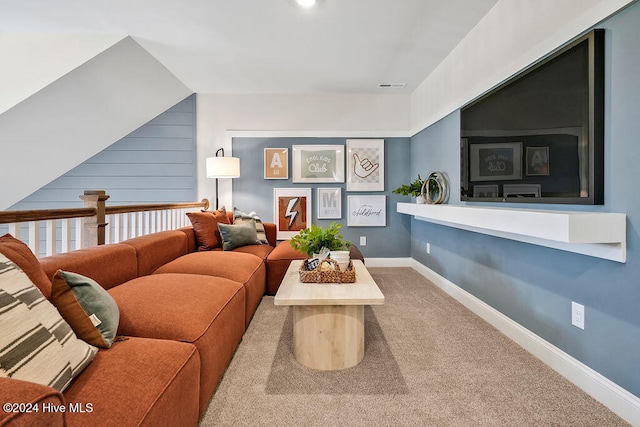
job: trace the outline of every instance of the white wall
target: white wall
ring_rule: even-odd
[[[463,105],[569,41],[632,2],[627,0],[501,0],[451,53],[432,74],[427,77],[411,96],[411,133],[415,134],[451,113]]]
[[[330,94],[288,95],[245,95],[197,94],[198,197],[215,201],[215,180],[206,178],[204,165],[206,157],[214,156],[217,148],[224,148],[227,156],[231,155],[231,139],[232,135],[253,136],[379,136],[409,136],[409,95]],[[232,206],[231,191],[231,180],[220,180],[220,205]]]
[[[125,36],[99,35],[34,34],[0,33],[0,56],[2,63],[0,70],[0,114],[1,114],[105,50],[125,38]]]
[[[0,194],[0,211],[14,204],[131,132],[191,94],[190,90],[144,49],[131,38],[127,37],[0,115],[0,147],[2,154],[3,165],[0,169],[0,182],[7,183]]]

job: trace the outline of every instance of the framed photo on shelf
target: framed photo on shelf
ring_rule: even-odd
[[[348,210],[347,225],[351,227],[363,226],[382,227],[386,226],[386,196],[382,195],[348,195]]]
[[[342,203],[341,205],[342,193],[341,188],[317,188],[317,219],[342,219]]]
[[[473,198],[498,198],[498,185],[473,185]]]
[[[292,165],[294,183],[340,183],[344,182],[344,146],[340,145],[292,145],[293,156]]]
[[[288,179],[289,175],[289,170],[288,155],[289,151],[288,148],[264,148],[264,179]]]
[[[531,147],[529,145],[526,149],[526,176],[535,176],[550,175],[549,166],[549,147]]]
[[[514,197],[541,197],[541,184],[503,184],[503,198]]]
[[[384,139],[347,139],[347,191],[384,191]]]
[[[506,143],[469,144],[470,170],[470,181],[486,181],[509,180],[516,180],[522,178],[522,142],[508,142]]]
[[[310,227],[312,218],[311,197],[311,188],[274,188],[274,221],[276,224],[277,234],[276,239],[281,240],[288,239],[296,235],[301,230]]]

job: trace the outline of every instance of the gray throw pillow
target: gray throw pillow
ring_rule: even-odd
[[[223,239],[223,250],[229,251],[242,246],[249,245],[256,245],[263,244],[258,240],[255,222],[251,221],[235,225],[231,225],[219,223],[218,225],[220,233]]]

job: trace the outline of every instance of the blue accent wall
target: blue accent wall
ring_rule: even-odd
[[[359,247],[365,257],[410,257],[410,218],[395,214],[396,202],[409,201],[409,198],[393,194],[392,190],[409,181],[410,175],[407,166],[410,161],[410,138],[385,138],[385,192],[347,192],[345,183],[327,183],[319,184],[293,183],[291,170],[292,160],[292,145],[314,144],[321,145],[346,145],[346,138],[281,138],[271,137],[267,138],[233,138],[233,155],[240,158],[241,170],[241,177],[233,180],[232,184],[234,205],[245,212],[254,211],[266,222],[273,222],[273,188],[312,188],[312,200],[313,224],[325,226],[334,221],[343,224],[342,234]],[[387,195],[387,206],[386,227],[347,227],[347,195],[360,195]],[[333,187],[342,187],[342,220],[317,220],[316,190],[318,187],[324,188]],[[289,148],[289,180],[263,180],[264,148]],[[359,236],[367,236],[367,246],[359,246]]]
[[[500,204],[505,207],[613,212],[627,213],[627,264],[619,263],[428,223],[413,219],[411,225],[411,253],[412,257],[637,396],[640,396],[640,218],[640,196],[638,190],[638,166],[640,162],[640,115],[640,3],[636,3],[597,26],[606,29],[605,205],[601,206],[533,205]],[[448,173],[453,191],[450,203],[459,203],[459,110],[411,138],[411,174],[440,169]],[[572,300],[585,306],[585,331],[572,326],[570,313]],[[431,243],[431,255],[426,254],[426,242]],[[495,205],[481,202],[481,206]]]

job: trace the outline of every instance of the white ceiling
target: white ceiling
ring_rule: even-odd
[[[499,0],[323,0],[312,10],[301,9],[288,0],[0,0],[0,32],[130,35],[195,93],[381,93],[378,83],[408,83],[405,89],[386,89],[395,93],[411,93]]]

